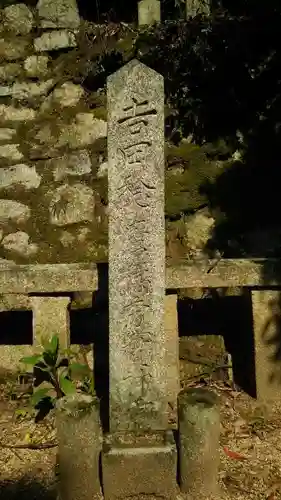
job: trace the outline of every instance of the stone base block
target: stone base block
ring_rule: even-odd
[[[123,446],[119,444],[107,445],[108,449],[103,451],[102,456],[102,465],[103,487],[105,500],[110,500],[132,498],[149,498],[174,500],[178,493],[178,488],[176,480],[177,468],[177,452],[172,432],[162,436],[162,443],[157,438],[153,444],[149,438],[149,446],[140,440],[141,446],[134,445],[130,447],[126,442]]]

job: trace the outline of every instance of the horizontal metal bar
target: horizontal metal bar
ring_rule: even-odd
[[[218,261],[197,262],[185,260],[167,261],[166,272],[166,289],[185,288],[196,288],[243,287],[268,286],[281,286],[281,260],[273,259],[258,259],[254,260],[244,259],[222,259]],[[34,293],[49,293],[79,291],[95,291],[98,287],[98,265],[93,263],[82,263],[79,264],[14,265],[0,268],[0,294],[11,293],[17,294]]]

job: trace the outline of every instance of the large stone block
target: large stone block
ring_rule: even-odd
[[[175,500],[178,490],[176,481],[177,465],[177,452],[172,433],[158,434],[135,437],[135,439],[127,434],[123,440],[119,437],[115,441],[114,437],[106,443],[108,449],[102,453],[102,465],[103,487],[105,500],[124,500],[127,498],[137,498],[148,497]]]
[[[5,121],[24,122],[32,120],[34,120],[36,116],[36,111],[30,108],[18,108],[16,107],[3,104],[0,104],[0,123]]]
[[[139,26],[146,25],[150,25],[156,22],[160,22],[161,20],[161,10],[160,1],[158,0],[142,0],[138,2],[138,22]]]
[[[52,0],[39,0],[37,5],[38,13],[43,28],[78,28],[80,23],[79,10],[78,12],[77,4],[75,0],[56,0],[55,2]]]
[[[30,9],[23,3],[18,3],[18,4],[7,6],[3,11],[3,25],[6,30],[13,32],[18,35],[24,35],[29,33],[32,29],[34,24],[34,20],[33,15]]]
[[[72,32],[65,30],[61,30],[59,31],[43,33],[40,37],[37,37],[34,41],[34,47],[36,52],[50,51],[62,49],[72,47],[76,47],[77,44],[75,34]]]

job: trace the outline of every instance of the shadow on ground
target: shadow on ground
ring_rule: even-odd
[[[25,477],[15,481],[11,480],[0,481],[0,500],[18,500],[19,498],[22,500],[56,500],[57,495],[54,487],[48,487],[42,482],[34,481],[36,480]]]

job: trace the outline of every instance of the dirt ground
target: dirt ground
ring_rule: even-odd
[[[281,500],[281,401],[269,410],[227,382],[216,382],[206,379],[190,381],[181,379],[182,387],[208,385],[221,396],[221,418],[220,467],[219,478],[223,498],[230,500],[254,499],[259,500]],[[5,382],[0,387],[0,500],[14,500],[20,496],[21,500],[54,500],[56,496],[56,447],[38,450],[18,447],[49,443],[53,446],[57,440],[54,425],[54,416],[50,415],[39,424],[35,424],[33,418],[19,411],[26,406],[24,387]],[[181,361],[181,373],[184,374],[184,361]]]

